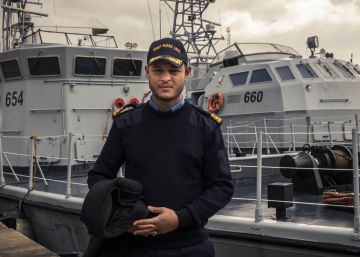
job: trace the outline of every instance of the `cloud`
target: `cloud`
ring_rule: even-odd
[[[235,27],[234,33],[244,38],[259,37],[290,32],[314,25],[319,24],[323,25],[324,27],[331,26],[341,27],[345,24],[351,23],[356,25],[360,24],[359,11],[357,10],[355,2],[349,1],[336,5],[329,0],[316,0],[318,1],[306,0],[301,1],[295,0],[290,0],[286,2],[281,1],[286,12],[282,15],[276,20],[261,19],[262,8],[259,6],[258,12],[255,13],[247,11],[228,10],[224,12],[223,16],[226,17],[222,23],[226,26]],[[276,13],[274,13],[272,17],[276,17]]]
[[[222,34],[226,36],[225,28],[230,25],[232,41],[243,42],[270,42],[290,45],[305,55],[305,44],[307,36],[318,35],[320,40],[321,47],[334,51],[336,56],[346,58],[353,52],[360,60],[360,50],[358,46],[360,39],[359,29],[360,21],[360,0],[223,0],[217,0],[214,4],[210,4],[204,18],[223,23]],[[155,33],[157,38],[159,37],[159,0],[134,0],[130,1],[110,0],[98,1],[90,0],[53,0],[44,2],[43,11],[52,14],[54,10],[54,1],[56,15],[87,17],[96,17],[106,26],[110,28],[109,33],[115,36],[120,47],[127,41],[137,42],[140,48],[146,49],[153,39],[152,25],[149,14],[148,3],[152,14]],[[164,2],[160,2],[162,6],[162,36],[168,36],[172,23],[172,12],[165,6]],[[226,41],[217,44],[218,50],[225,46]]]
[[[287,0],[274,0],[265,2],[260,0],[255,0],[247,7],[240,8],[240,5],[232,1],[225,1],[234,3],[233,8],[223,8],[221,14],[223,27],[231,26],[231,38],[233,42],[267,42],[278,43],[291,46],[304,55],[308,55],[305,42],[308,36],[318,35],[320,40],[320,47],[324,47],[328,50],[335,53],[335,56],[345,59],[349,59],[351,53],[355,54],[354,61],[360,60],[360,52],[358,45],[360,38],[358,31],[360,23],[360,1],[356,0]]]

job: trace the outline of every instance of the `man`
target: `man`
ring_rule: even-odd
[[[99,180],[115,178],[120,166],[125,163],[125,177],[136,180],[142,184],[144,191],[144,201],[152,214],[149,218],[135,221],[130,231],[134,236],[133,242],[126,256],[131,257],[156,257],[174,256],[191,257],[214,256],[214,250],[204,226],[209,218],[230,201],[233,193],[233,188],[228,160],[219,124],[211,118],[208,113],[184,101],[182,94],[184,87],[185,81],[191,72],[186,52],[181,42],[175,39],[165,38],[152,43],[149,50],[145,69],[152,95],[148,102],[133,109],[122,113],[116,117],[105,145],[94,167],[89,173],[88,183],[90,188]]]

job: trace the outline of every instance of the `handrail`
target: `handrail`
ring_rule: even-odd
[[[35,142],[34,138],[30,138],[31,142],[30,140],[31,145],[30,150],[30,157],[29,162],[30,160],[29,167],[29,179],[28,190],[31,191],[33,190],[33,166],[34,152]]]
[[[73,133],[69,133],[68,138],[68,158],[67,175],[67,183],[66,194],[66,198],[69,198],[71,195],[71,170],[72,172],[71,166],[72,148]]]
[[[358,140],[359,140],[357,131],[354,129],[352,130],[353,146],[352,144],[353,150],[353,178],[354,198],[354,233],[360,234],[360,213],[359,194],[359,162],[358,164],[359,159],[358,154],[359,150],[358,145],[359,144]]]
[[[77,135],[70,133],[67,136],[68,144],[67,157],[60,159],[68,160],[66,177],[66,181],[46,178],[41,173],[41,176],[34,176],[33,169],[35,164],[41,166],[36,161],[39,157],[34,149],[38,138],[46,138],[65,137],[65,135],[38,137],[28,137],[18,136],[22,139],[30,140],[31,145],[29,154],[15,154],[29,159],[29,175],[24,175],[16,174],[8,161],[8,163],[12,170],[12,173],[4,172],[3,167],[4,163],[2,157],[4,156],[7,161],[7,155],[16,153],[4,152],[2,146],[3,142],[2,139],[8,137],[0,135],[0,181],[1,185],[5,185],[4,174],[28,178],[28,190],[30,191],[34,189],[33,180],[43,180],[46,186],[46,181],[58,182],[66,184],[66,192],[64,192],[64,198],[71,198],[71,185],[87,186],[88,184],[73,182],[71,173],[72,161],[77,160],[72,156],[74,151],[72,151],[74,144],[73,139],[76,137],[83,138],[89,135]],[[256,200],[255,217],[255,222],[260,222],[263,220],[262,213],[262,208],[261,204],[270,200],[262,199],[262,177],[263,169],[279,169],[279,166],[267,166],[262,163],[263,159],[283,156],[283,154],[262,155],[263,145],[263,136],[268,136],[262,131],[257,129],[256,133],[247,133],[256,137],[257,141],[257,155],[251,158],[256,159],[258,165],[231,165],[232,168],[236,169],[232,172],[242,172],[244,168],[256,169],[256,198],[251,200]],[[358,156],[357,154],[353,154],[353,168],[320,168],[329,172],[346,171],[353,172],[354,196],[354,233],[360,234],[360,223],[359,182],[359,175]],[[355,128],[352,131],[352,148],[354,153],[358,152],[358,134]],[[291,201],[292,203],[325,206],[340,206],[338,205],[315,203],[311,203]],[[299,170],[316,170],[316,168],[281,167],[288,170],[294,169]],[[235,160],[247,160],[250,158],[249,157],[229,158],[230,161]],[[235,200],[249,200],[249,198],[232,198]],[[292,133],[295,134],[301,134],[305,135],[308,133]],[[283,133],[267,133],[270,134],[285,134]],[[95,135],[101,138],[104,135]],[[228,135],[233,134],[237,134],[235,133],[228,133]],[[277,201],[280,202],[287,202],[285,201]]]
[[[75,45],[79,46],[79,42],[76,42],[76,44],[72,44],[74,43],[70,41],[69,35],[81,36],[85,36],[89,38],[91,43],[91,45],[87,44],[83,46],[99,47],[114,48],[118,48],[118,46],[116,40],[114,36],[106,35],[95,35],[88,33],[77,33],[67,32],[55,31],[38,29],[38,30],[26,36],[23,40],[25,41],[25,39],[30,38],[34,38],[35,35],[39,35],[39,36],[41,43],[44,43],[41,36],[41,33],[57,34],[61,34],[64,35],[67,43],[67,45]],[[94,37],[96,38],[100,38],[105,39],[102,41],[108,41],[112,40],[112,42],[114,45],[113,47],[109,46],[99,45],[98,46],[96,41],[95,43]]]
[[[8,163],[9,167],[12,172],[12,173],[17,181],[19,182],[19,179],[10,162],[8,158],[7,157],[5,152],[2,153],[2,154],[5,158],[6,162]]]
[[[305,205],[319,206],[332,207],[352,208],[355,207],[352,205],[342,205],[338,204],[334,205],[335,204],[321,203],[310,202],[292,201],[275,200],[271,199],[272,200],[265,199],[260,200],[263,202],[269,202],[286,203],[298,204]],[[256,201],[256,198],[237,197],[233,197],[232,200],[249,201]]]
[[[310,133],[304,132],[294,132],[295,135],[308,135],[306,134],[315,135],[321,135],[325,133],[323,132],[308,132]],[[271,135],[290,135],[293,133],[289,132],[269,132],[266,134]],[[256,135],[256,133],[252,133],[246,132],[244,133],[240,132],[234,133],[234,132],[231,134],[238,135]],[[331,132],[334,134],[344,134],[344,132]],[[222,133],[223,135],[227,135],[227,133]],[[347,132],[350,133],[352,132]]]
[[[266,142],[266,153],[269,154],[273,150],[280,154],[279,148],[284,149],[284,147],[295,151],[296,147],[300,147],[304,144],[309,144],[314,143],[322,145],[325,141],[329,143],[325,145],[333,146],[340,143],[345,144],[350,143],[351,139],[350,137],[351,129],[355,128],[359,131],[359,123],[357,114],[355,114],[355,119],[354,119],[339,120],[339,116],[338,117],[325,117],[328,118],[337,118],[338,120],[319,121],[317,119],[321,117],[313,117],[305,116],[301,118],[275,119],[263,118],[264,119],[244,123],[244,121],[240,121],[234,122],[230,120],[229,122],[225,127],[227,131],[222,135],[226,138],[228,145],[228,151],[230,156],[230,147],[235,144],[239,153],[243,152],[242,147],[248,149],[252,147],[248,145],[257,141],[256,136],[256,130],[260,129],[264,131]],[[278,121],[282,123],[279,126],[269,125],[268,121]],[[284,122],[298,120],[300,119],[303,124],[298,124],[293,122],[289,123]],[[300,135],[306,136],[306,143],[303,139]],[[248,140],[252,135],[255,140]],[[258,122],[262,122],[263,126],[259,126]],[[256,128],[254,132],[251,131],[252,128]],[[255,150],[255,143],[253,147],[253,153]],[[349,118],[351,116],[340,116]]]
[[[344,118],[346,118],[344,117],[352,119],[353,117],[353,115],[340,115],[338,116],[326,116],[322,117],[312,116],[311,119],[314,120],[335,119]],[[276,118],[278,119],[265,118],[269,121],[284,121],[301,120],[307,120],[305,119],[309,116],[299,116],[301,117],[287,118]],[[253,122],[253,123],[257,122],[262,123],[263,121],[263,119],[258,119],[260,120],[242,121],[237,121],[236,123],[240,124],[244,123],[248,123]]]
[[[52,182],[60,183],[65,184],[68,182],[64,180],[62,180],[47,178],[47,181]],[[75,182],[71,182],[72,185],[78,185],[85,186],[87,187],[88,185],[84,183]],[[25,178],[30,178],[30,176],[26,175],[18,174],[17,176]],[[34,176],[33,175],[33,179],[40,180],[42,180],[42,177]],[[4,174],[11,175],[12,175],[12,174],[8,172],[4,172]]]
[[[5,183],[4,173],[3,166],[3,156],[2,143],[2,139],[0,135],[0,186],[4,185]]]
[[[255,222],[260,222],[262,219],[261,199],[262,189],[262,133],[263,133],[260,129],[257,134],[258,139],[257,148],[257,167],[256,186],[256,201],[255,218]]]

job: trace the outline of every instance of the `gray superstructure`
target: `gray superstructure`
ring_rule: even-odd
[[[359,112],[360,104],[356,99],[359,94],[360,70],[351,63],[337,59],[324,57],[304,58],[291,48],[284,45],[260,43],[236,43],[219,53],[205,71],[205,75],[190,81],[187,88],[187,93],[194,103],[208,109],[210,96],[220,92],[223,96],[223,104],[217,114],[223,118],[223,131],[235,134],[238,150],[252,148],[254,144],[242,142],[255,142],[255,137],[245,133],[241,136],[241,131],[255,132],[260,129],[264,130],[268,133],[267,146],[274,150],[300,147],[306,143],[315,143],[342,144],[351,142],[351,130],[355,125],[355,114]]]
[[[125,50],[85,46],[51,45],[44,46],[32,45],[27,45],[16,49],[0,53],[1,79],[1,110],[2,122],[1,133],[6,136],[15,136],[20,138],[6,137],[2,140],[4,145],[3,151],[14,153],[24,153],[22,149],[29,149],[29,136],[33,135],[41,138],[37,143],[37,154],[44,156],[38,160],[44,165],[61,166],[67,166],[67,161],[61,158],[67,158],[67,140],[65,136],[71,133],[75,135],[73,157],[73,165],[82,164],[86,162],[93,162],[97,157],[112,124],[112,113],[116,111],[115,100],[121,97],[126,105],[135,97],[140,103],[149,90],[144,68],[146,52],[138,50]],[[26,158],[12,155],[8,158],[12,166],[21,167],[28,167],[30,162]]]

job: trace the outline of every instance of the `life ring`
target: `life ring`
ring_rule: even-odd
[[[124,105],[125,107],[125,101],[121,98],[117,98],[114,102],[115,107],[119,109],[123,107]]]
[[[213,113],[217,114],[220,110],[222,108],[223,104],[224,97],[222,93],[218,92],[217,92],[213,94],[212,94],[208,101],[208,108],[211,113]]]
[[[137,98],[133,97],[135,98],[131,98],[129,102],[129,104],[136,103],[134,104],[139,105],[140,102]]]
[[[142,104],[143,103],[147,102],[150,98],[149,95],[151,95],[151,91],[147,91],[149,92],[144,93],[142,100]]]

